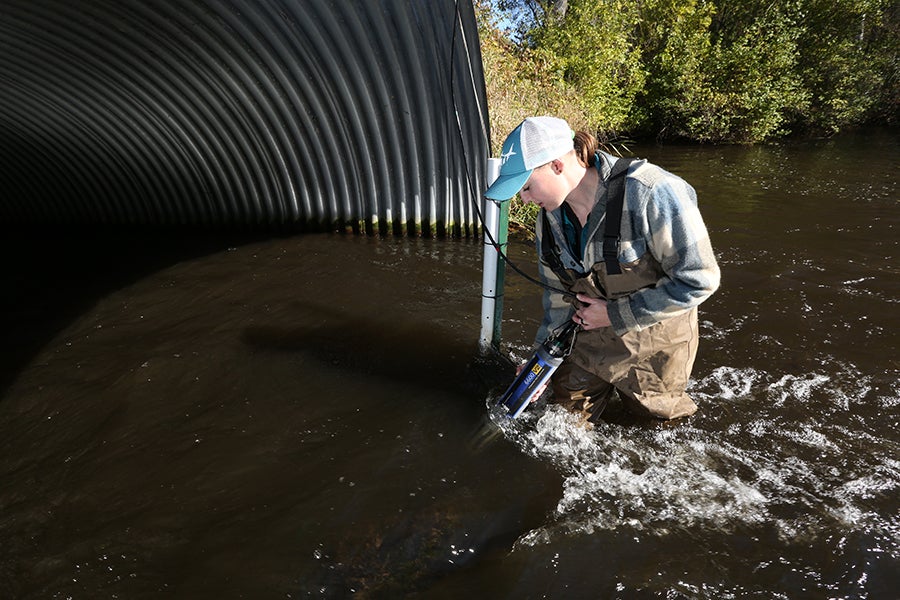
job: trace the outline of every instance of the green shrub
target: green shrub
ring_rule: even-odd
[[[524,116],[553,113],[569,120],[575,128],[598,131],[603,139],[619,134],[685,138],[696,141],[719,143],[756,143],[798,131],[833,132],[876,118],[895,122],[900,84],[898,25],[900,6],[893,0],[731,0],[476,0],[475,7],[483,16],[482,40],[492,131],[496,132],[495,146]],[[515,29],[511,36],[503,34],[497,24],[500,16]]]

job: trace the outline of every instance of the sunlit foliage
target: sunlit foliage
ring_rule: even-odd
[[[793,133],[830,134],[877,118],[881,122],[896,122],[898,101],[898,7],[890,0],[573,0],[475,0],[480,22],[493,130],[505,132],[528,114],[560,114],[580,128],[589,127],[607,139],[623,134],[642,135],[720,143],[754,143]]]

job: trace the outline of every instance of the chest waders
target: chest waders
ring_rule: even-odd
[[[695,308],[638,331],[630,331],[620,336],[611,326],[580,332],[568,357],[552,376],[553,402],[580,413],[590,422],[596,422],[617,390],[629,413],[668,419],[691,415],[698,408],[685,392],[696,354],[698,341],[697,312]],[[564,267],[558,240],[546,211],[541,211],[542,224],[541,257],[569,293],[563,297],[577,308],[583,305],[574,296],[579,293],[612,302],[645,288],[655,286],[665,274],[659,262],[648,252],[632,263],[619,264],[617,253],[624,205],[626,173],[633,160],[621,158],[614,164],[606,181],[604,225],[591,232],[587,242],[597,260],[586,273]]]

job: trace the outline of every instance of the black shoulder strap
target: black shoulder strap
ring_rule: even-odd
[[[625,175],[634,159],[624,158],[619,158],[612,168],[607,183],[607,197],[603,246],[603,258],[606,265],[606,274],[621,274],[621,268],[618,261],[618,245],[620,234],[625,191]]]

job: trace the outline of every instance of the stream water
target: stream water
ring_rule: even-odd
[[[723,272],[723,288],[701,308],[701,347],[690,388],[700,412],[677,422],[604,423],[588,432],[565,413],[538,403],[516,421],[497,420],[500,435],[479,449],[469,443],[488,417],[491,399],[512,376],[508,365],[475,360],[479,330],[482,245],[476,241],[357,238],[337,235],[259,236],[232,234],[6,232],[3,241],[3,359],[0,383],[0,598],[340,598],[344,597],[505,598],[894,598],[900,586],[900,347],[900,277],[898,271],[898,138],[896,133],[869,133],[769,147],[638,146],[631,150],[687,178],[696,188]],[[539,290],[509,271],[504,296],[503,351],[517,361],[526,358],[540,315]],[[508,253],[523,270],[534,271],[534,249],[528,240],[513,238]]]

